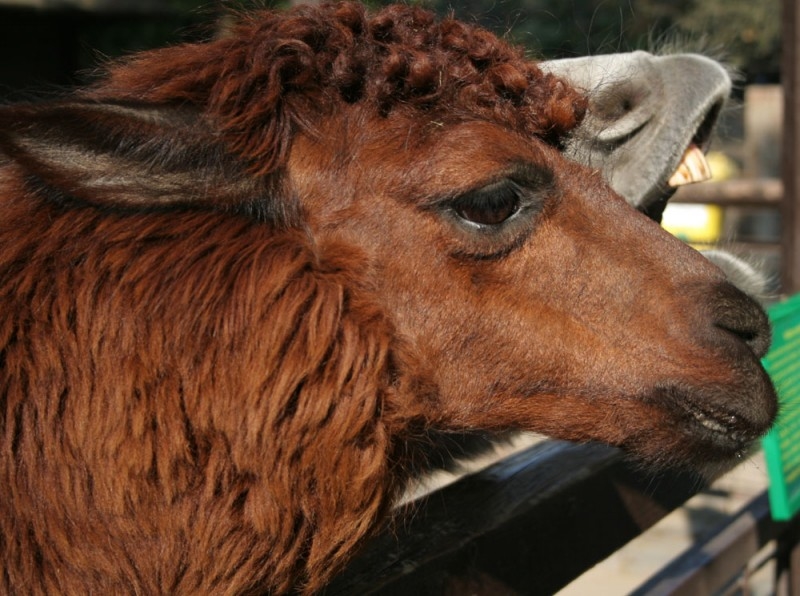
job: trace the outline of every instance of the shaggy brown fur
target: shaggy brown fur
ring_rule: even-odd
[[[102,83],[58,102],[0,109],[0,590],[14,593],[233,593],[317,591],[375,529],[421,457],[430,431],[527,428],[578,440],[605,440],[655,462],[692,463],[726,460],[769,426],[775,411],[774,394],[757,360],[769,341],[762,312],[725,283],[719,271],[624,204],[594,173],[569,162],[558,152],[559,139],[581,119],[584,98],[485,31],[409,7],[391,7],[369,17],[359,5],[348,3],[246,15],[229,38],[146,53],[112,66]],[[731,431],[718,433],[708,418]]]
[[[403,406],[404,396],[418,391],[395,378],[388,353],[398,354],[384,316],[354,296],[353,256],[334,246],[324,262],[309,251],[300,233],[273,234],[248,220],[191,213],[136,219],[83,209],[44,209],[39,215],[52,220],[43,239],[41,219],[31,219],[29,204],[6,201],[6,217],[18,225],[13,234],[5,228],[3,263],[3,305],[19,314],[2,320],[4,419],[3,448],[5,497],[1,502],[5,587],[52,593],[190,593],[239,590],[264,583],[282,593],[293,583],[308,581],[316,588],[337,560],[352,549],[387,506],[393,487],[394,437],[402,433],[415,409]]]

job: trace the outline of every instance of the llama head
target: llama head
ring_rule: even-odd
[[[393,6],[369,17],[357,4],[338,4],[246,16],[226,39],[143,54],[111,68],[106,80],[83,94],[58,104],[14,108],[0,115],[0,146],[42,197],[126,213],[196,209],[261,220],[267,235],[300,229],[320,262],[336,262],[351,294],[380,311],[411,358],[397,358],[389,377],[416,376],[432,388],[416,401],[426,426],[446,431],[528,429],[566,439],[607,441],[654,463],[700,465],[729,460],[769,427],[777,410],[773,389],[759,362],[770,341],[764,312],[729,284],[718,269],[629,206],[607,186],[599,172],[572,162],[562,151],[585,109],[584,96],[487,32],[452,20],[439,21],[419,8]]]

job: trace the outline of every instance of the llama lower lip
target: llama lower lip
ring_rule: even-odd
[[[745,443],[750,440],[746,433],[736,429],[735,426],[741,423],[739,418],[735,415],[731,414],[725,414],[721,417],[715,417],[701,410],[688,408],[688,411],[696,422],[705,429],[726,440],[740,444]]]
[[[764,415],[764,422],[759,421],[758,413],[737,412],[728,407],[741,401],[741,396],[733,395],[723,391],[697,392],[688,388],[672,387],[663,388],[658,394],[661,407],[670,412],[674,421],[682,430],[682,434],[702,450],[710,449],[718,457],[725,457],[741,450],[765,432],[772,418]],[[751,387],[751,391],[756,391],[757,387]]]

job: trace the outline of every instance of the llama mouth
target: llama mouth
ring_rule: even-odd
[[[655,395],[661,409],[665,409],[680,430],[680,434],[693,445],[692,449],[714,460],[728,459],[741,452],[768,430],[774,420],[776,409],[774,394],[770,386],[751,385],[744,389],[744,395],[732,393],[721,388],[704,390],[665,386]],[[745,395],[756,399],[745,399]]]
[[[701,147],[699,138],[695,138],[686,149],[678,165],[666,182],[662,182],[653,189],[650,199],[645,201],[641,211],[652,220],[660,224],[667,204],[679,187],[709,180],[712,176],[711,168]]]
[[[697,409],[688,409],[688,412],[700,426],[709,431],[716,434],[721,435],[727,439],[740,443],[748,441],[749,435],[746,433],[736,429],[735,426],[741,424],[740,418],[733,414],[723,414],[724,420],[701,410]]]
[[[680,186],[711,180],[712,174],[711,169],[705,155],[711,143],[711,135],[722,108],[722,103],[717,103],[710,108],[697,127],[691,140],[675,170],[667,182],[667,187],[676,188]]]
[[[692,428],[697,432],[691,433],[695,436],[699,435],[719,448],[739,452],[761,435],[747,421],[740,416],[731,412],[715,411],[700,408],[693,404],[684,403],[679,404],[684,414],[684,418],[688,418]]]
[[[667,204],[679,187],[709,180],[712,176],[711,168],[699,143],[699,139],[694,139],[684,153],[677,167],[667,181],[661,183],[655,187],[650,199],[645,202],[641,210],[647,217],[660,224]]]
[[[668,202],[680,186],[706,181],[712,178],[712,172],[705,155],[711,144],[711,135],[723,106],[723,102],[718,102],[710,108],[697,126],[693,135],[679,162],[671,172],[667,169],[666,176],[650,190],[642,203],[640,209],[644,214],[657,223],[661,223],[664,210]]]

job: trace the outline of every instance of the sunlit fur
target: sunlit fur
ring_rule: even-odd
[[[409,476],[422,470],[435,433],[522,428],[580,441],[597,440],[620,446],[652,464],[695,466],[728,459],[768,428],[775,414],[775,395],[758,361],[770,339],[763,312],[707,261],[615,196],[598,173],[566,159],[559,149],[586,107],[580,94],[483,30],[401,5],[368,16],[362,7],[348,3],[245,15],[228,38],[141,54],[111,67],[102,82],[59,101],[0,109],[0,591],[12,593],[236,593],[318,591],[378,527]],[[459,215],[458,200],[495,187],[520,199],[517,213],[498,225],[480,226]]]

